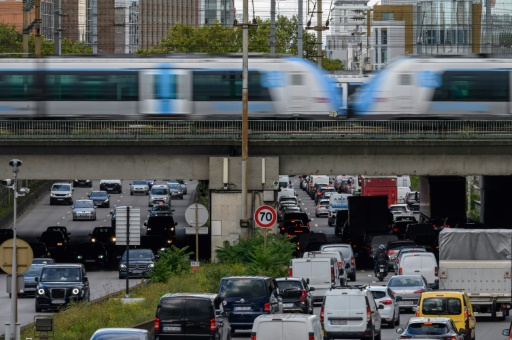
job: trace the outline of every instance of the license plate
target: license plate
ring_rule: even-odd
[[[85,262],[90,263],[95,262],[95,260],[93,259],[86,259]]]
[[[413,305],[414,303],[414,301],[405,301],[403,300],[398,302],[400,306],[401,305]]]
[[[292,303],[284,303],[283,306],[285,308],[294,307],[294,304]]]
[[[382,268],[379,270],[382,274],[384,271],[384,269]]]
[[[133,270],[132,273],[135,274],[140,274],[143,272],[140,270]]]
[[[181,327],[179,326],[164,326],[163,329],[163,331],[168,332],[181,332]]]
[[[336,320],[330,320],[331,325],[347,325],[347,320],[338,320],[334,319]]]
[[[64,304],[65,302],[65,300],[63,299],[54,299],[50,302],[52,302],[52,304]]]
[[[234,311],[250,311],[251,309],[251,307],[244,307],[240,306],[238,307],[234,307]]]

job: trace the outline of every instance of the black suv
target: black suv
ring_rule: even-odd
[[[39,238],[38,237],[39,241],[45,244],[52,257],[57,258],[55,259],[60,259],[64,258],[67,254],[68,243],[66,235],[63,234],[62,231],[54,230],[56,231],[47,231],[43,232]]]
[[[70,235],[72,234],[68,232],[67,227],[63,226],[49,226],[46,231],[52,232],[53,231],[61,231],[66,239],[66,240],[69,244],[70,240]]]
[[[104,247],[112,248],[116,243],[116,232],[115,228],[106,226],[101,226],[99,227],[95,227],[92,233],[93,234],[89,234],[91,243],[92,242],[101,243],[106,246]]]
[[[147,277],[150,272],[154,269],[155,261],[155,257],[153,251],[150,249],[139,248],[137,249],[129,249],[129,256],[127,256],[126,250],[124,253],[119,264],[119,279],[124,279],[127,275],[130,277]]]
[[[76,261],[85,265],[86,266],[91,265],[97,267],[106,267],[108,263],[107,249],[105,247],[102,243],[90,242],[83,242],[78,244],[77,248],[75,252]]]
[[[220,297],[216,294],[200,293],[178,293],[174,294],[167,294],[161,297],[158,304],[154,324],[155,339],[182,339],[193,334],[193,339],[226,340],[230,339],[230,325],[226,313],[224,312]]]
[[[298,312],[306,314],[313,314],[313,298],[311,292],[316,289],[313,287],[309,287],[306,281],[303,278],[288,277],[284,278],[278,278],[276,279],[283,301],[283,313],[287,313]]]
[[[82,264],[49,264],[44,266],[39,277],[36,278],[37,286],[35,304],[35,311],[38,313],[44,310],[58,310],[72,301],[90,301],[90,290],[85,268]]]
[[[174,244],[175,238],[175,226],[178,224],[174,221],[173,216],[150,216],[144,224],[146,227],[146,235],[141,238],[141,245],[147,248],[151,248],[155,253],[162,248],[167,248]]]

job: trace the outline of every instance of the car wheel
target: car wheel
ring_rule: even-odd
[[[182,194],[180,198],[182,201],[184,198],[184,196]]]
[[[133,192],[130,191],[130,195],[133,195]]]
[[[356,281],[356,274],[354,271],[354,273],[349,276],[351,277],[349,277],[351,281]]]
[[[50,201],[50,205],[54,205],[54,203],[51,199]]]
[[[377,340],[381,340],[381,332],[379,332],[375,337],[374,335],[374,339]]]
[[[119,274],[119,279],[125,279],[125,277],[123,275]]]
[[[315,214],[315,215],[318,219],[319,215],[316,213]]]
[[[96,221],[96,215],[93,219],[93,221]]]
[[[76,217],[73,217],[73,221],[76,221],[77,220]]]
[[[236,330],[236,329],[232,327],[230,330],[230,334],[234,334]]]
[[[42,308],[39,307],[36,301],[35,308],[36,313],[38,313],[42,312]]]

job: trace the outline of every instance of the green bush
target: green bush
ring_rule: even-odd
[[[173,274],[180,274],[186,270],[190,270],[190,258],[193,253],[191,252],[186,252],[189,247],[187,246],[180,249],[173,245],[170,248],[160,249],[157,255],[158,259],[155,264],[155,268],[151,273],[149,277],[151,282],[167,282]]]

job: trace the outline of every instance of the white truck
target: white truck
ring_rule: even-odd
[[[316,302],[322,301],[324,296],[325,292],[336,286],[339,282],[339,275],[337,259],[334,257],[314,257],[312,258],[295,258],[290,260],[289,275],[291,277],[302,277],[308,282],[310,287],[314,287],[316,289],[312,293],[314,303]]]
[[[446,228],[439,233],[439,289],[446,290],[464,290],[469,296],[476,316],[507,317],[512,304],[511,297],[511,277],[512,263],[511,252],[512,230],[504,229],[460,229]]]

